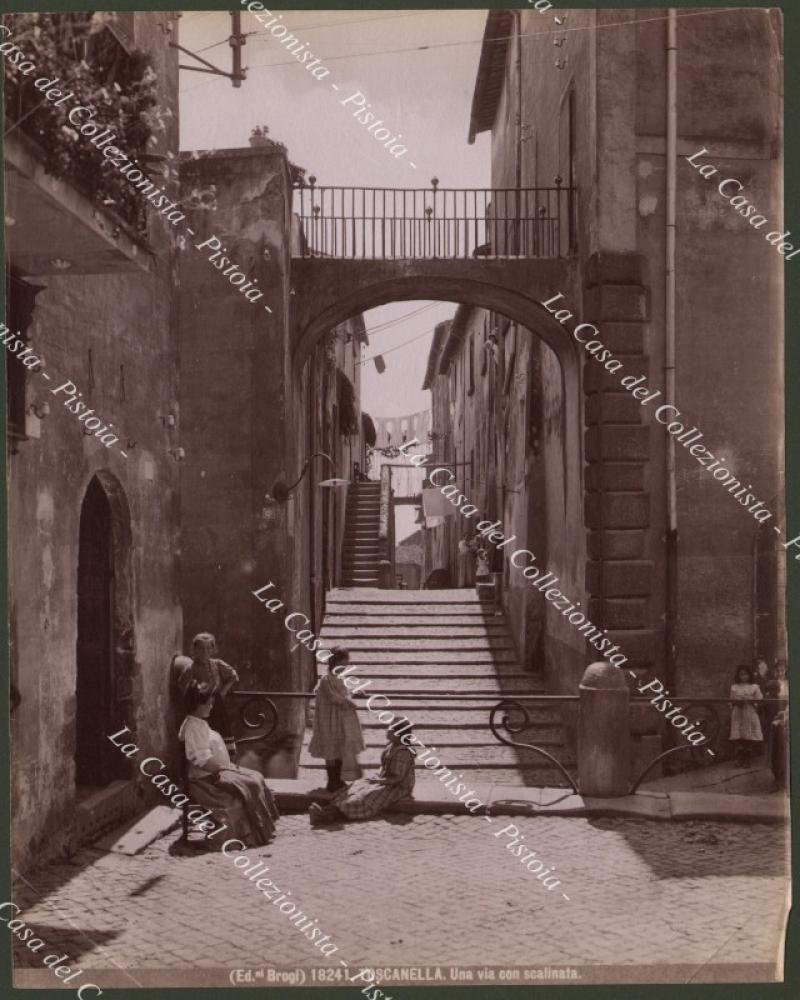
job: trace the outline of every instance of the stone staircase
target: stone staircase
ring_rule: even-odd
[[[326,645],[343,645],[350,651],[351,675],[372,681],[363,694],[386,693],[395,716],[406,716],[414,723],[416,735],[430,748],[435,747],[442,764],[471,783],[540,786],[564,786],[563,776],[543,757],[497,743],[488,726],[490,707],[507,695],[545,693],[535,675],[520,672],[503,613],[495,604],[479,600],[474,589],[416,591],[379,589],[361,586],[333,590],[328,594],[321,636]],[[572,772],[574,760],[565,746],[558,707],[544,704],[530,709],[531,727],[513,738],[547,749]],[[385,726],[363,706],[366,699],[356,698],[366,746],[359,759],[366,773],[373,773],[385,743]],[[325,784],[324,762],[308,756],[309,728],[304,739],[298,776]],[[473,695],[475,699],[453,702],[438,699],[445,694]],[[423,690],[426,696],[414,701],[404,701],[402,695]],[[419,763],[418,780],[426,769]],[[382,698],[375,707],[386,708]]]
[[[352,483],[348,491],[342,574],[343,587],[378,587],[380,482],[364,482]]]

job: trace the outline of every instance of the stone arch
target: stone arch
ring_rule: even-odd
[[[564,439],[576,442],[565,494],[565,511],[583,525],[584,399],[582,389],[582,350],[568,331],[541,303],[563,291],[567,301],[580,301],[579,295],[570,293],[577,281],[572,261],[475,260],[371,261],[330,259],[293,261],[294,311],[293,363],[294,379],[299,381],[304,365],[319,338],[347,318],[392,301],[427,299],[466,304],[500,313],[542,339],[554,352],[561,367],[565,406]]]
[[[537,281],[517,275],[516,280],[508,283],[499,280],[502,272],[490,266],[499,263],[513,270],[514,261],[491,262],[471,261],[424,262],[416,267],[403,266],[407,262],[359,261],[336,261],[304,261],[294,284],[298,302],[293,341],[293,360],[295,371],[299,371],[319,338],[347,318],[393,301],[426,299],[467,304],[491,310],[505,316],[541,337],[555,352],[563,368],[577,377],[579,373],[579,349],[574,340],[540,303],[568,287],[572,282],[568,272]],[[444,264],[462,265],[463,274],[458,275],[459,268],[443,268]],[[438,269],[422,266],[431,263],[440,264]],[[491,281],[495,270],[498,280]]]

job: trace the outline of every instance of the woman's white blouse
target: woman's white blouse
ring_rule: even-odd
[[[179,731],[179,739],[184,741],[187,759],[192,767],[189,772],[194,776],[203,776],[215,772],[203,770],[205,764],[212,760],[221,767],[230,766],[231,760],[222,736],[208,725],[207,721],[198,717],[190,715],[184,719]]]

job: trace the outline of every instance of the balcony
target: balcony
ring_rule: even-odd
[[[301,181],[294,188],[295,206],[305,239],[299,256],[308,257],[392,260],[488,258],[559,258],[574,253],[575,191],[561,186],[561,178],[556,178],[554,187],[494,189],[441,189],[435,177],[429,189],[406,189],[351,187],[319,187],[311,176],[309,185]]]
[[[19,75],[10,63],[6,65],[5,109],[6,193],[6,248],[12,267],[19,276],[65,273],[102,273],[147,268],[150,256],[143,196],[68,119],[70,109],[81,106],[94,109],[93,121],[119,138],[114,143],[132,158],[146,164],[156,124],[161,124],[154,76],[145,53],[133,49],[129,22],[119,23],[116,14],[20,14],[6,16],[4,22],[14,43],[36,67],[35,74]],[[33,84],[38,76],[57,79],[61,93],[70,93],[70,101],[60,106],[50,103]]]
[[[146,241],[123,220],[102,210],[70,183],[47,174],[36,147],[25,136],[12,134],[5,139],[6,223],[6,253],[15,272],[22,277],[58,274],[94,274],[147,269],[150,255]]]

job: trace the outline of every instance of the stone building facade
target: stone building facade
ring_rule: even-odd
[[[33,116],[6,137],[6,325],[23,336],[43,367],[29,370],[7,356],[9,401],[8,524],[12,739],[13,857],[19,871],[34,859],[66,849],[135,806],[143,779],[106,737],[127,724],[137,744],[157,755],[172,741],[165,668],[182,632],[179,581],[176,573],[179,465],[176,460],[178,401],[175,300],[174,228],[160,212],[137,217],[100,203],[70,176],[45,171],[47,132],[33,129]],[[177,23],[169,13],[136,13],[93,35],[90,44],[116,64],[123,88],[136,50],[145,53],[156,76],[153,89],[166,126],[149,146],[151,170],[177,147],[177,52],[167,46]],[[5,19],[15,41],[38,65],[32,81],[44,70],[30,27],[21,16]],[[96,438],[92,416],[65,408],[70,400],[87,404],[119,440]],[[25,97],[13,82],[6,92],[11,122]],[[75,131],[75,156],[85,156],[89,138]],[[82,46],[81,15],[59,15],[77,18],[71,38]],[[177,201],[177,184],[159,174],[159,181]],[[61,52],[63,77],[69,77],[71,55]]]
[[[133,171],[108,192],[85,181],[93,176],[82,145],[98,133],[76,127],[66,174],[55,173],[38,131],[15,130],[6,140],[7,325],[42,363],[37,370],[8,358],[10,603],[15,864],[19,867],[74,847],[148,802],[164,801],[155,788],[106,737],[128,726],[127,740],[165,761],[174,781],[180,774],[177,707],[170,702],[169,659],[203,629],[217,634],[221,656],[239,668],[243,688],[307,692],[316,677],[313,657],[284,623],[291,610],[306,614],[311,630],[320,628],[325,589],[339,583],[347,487],[367,465],[360,401],[360,371],[366,332],[359,314],[334,325],[297,371],[292,362],[292,261],[304,239],[292,211],[293,183],[299,175],[281,145],[268,140],[240,149],[179,157],[177,21],[171,14],[122,14],[92,34],[91,66],[99,53],[123,67],[140,51],[149,59],[153,94],[164,127],[139,155],[143,169],[179,207],[172,219],[129,197]],[[87,404],[119,438],[107,448],[72,404]],[[298,732],[303,722],[302,701],[282,700],[282,724]],[[274,615],[251,593],[271,581],[285,608]],[[46,15],[55,39],[77,38],[65,15]],[[10,117],[26,111],[25,96],[12,88]],[[22,49],[32,44],[15,17]],[[254,292],[241,294],[244,274]]]
[[[320,628],[325,590],[339,583],[347,485],[366,464],[360,405],[360,363],[367,334],[360,316],[340,324],[319,340],[299,372],[293,369],[291,352],[292,262],[303,240],[292,214],[292,183],[298,175],[281,144],[266,139],[246,148],[183,155],[180,174],[186,205],[195,191],[195,207],[186,209],[194,243],[181,250],[180,329],[182,427],[181,521],[182,525],[181,568],[186,648],[194,633],[207,629],[217,636],[220,655],[238,668],[243,687],[274,691],[307,690],[316,677],[312,654],[293,640],[283,621],[291,610],[305,614],[314,633]],[[264,296],[252,302],[215,267],[219,249]],[[273,582],[270,594],[286,606],[271,613],[252,593]],[[289,729],[299,728],[301,702],[296,701],[284,721]],[[340,485],[319,486],[328,479],[344,480]],[[291,487],[305,473],[286,497],[280,487]]]
[[[472,460],[477,473],[463,476],[464,489],[560,579],[560,585],[619,646],[638,675],[656,674],[682,694],[726,696],[733,664],[784,655],[782,552],[775,528],[783,528],[783,382],[782,259],[764,235],[781,229],[780,24],[776,13],[763,10],[700,13],[675,23],[675,69],[669,63],[669,17],[627,11],[622,25],[617,11],[559,11],[563,28],[537,10],[489,12],[478,73],[469,134],[492,131],[492,188],[573,188],[571,244],[577,267],[550,313],[563,309],[565,349],[576,351],[582,368],[579,389],[572,389],[556,356],[536,335],[486,310],[465,307],[433,343],[426,385],[433,390],[434,434],[441,459]],[[551,691],[573,690],[589,655],[576,631],[529,586],[518,587],[505,551],[502,561],[508,612],[523,661],[544,671]],[[619,383],[624,374],[640,376],[677,410],[686,428],[701,428],[707,448],[772,512],[763,525],[682,447],[674,447],[674,475],[665,424],[678,414],[647,408]],[[673,135],[667,99],[670,82],[676,87],[674,397],[667,395],[672,366],[668,317],[670,313],[667,140]],[[625,371],[609,372],[575,342],[571,330],[581,322],[591,323]],[[723,178],[735,178],[769,223],[755,229],[728,205],[717,188]],[[719,171],[710,182],[687,159],[700,149]],[[569,430],[576,412],[586,432],[579,441]],[[454,563],[452,536],[439,554]],[[495,226],[495,242],[517,238]]]

